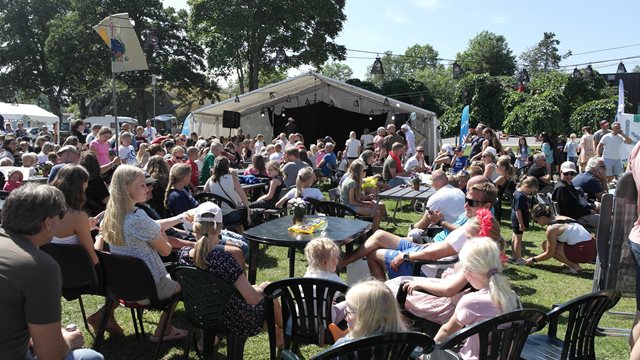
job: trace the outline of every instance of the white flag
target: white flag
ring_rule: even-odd
[[[142,70],[148,70],[146,59],[135,31],[132,22],[129,18],[128,13],[122,13],[109,16],[101,21],[98,25],[94,26],[93,28],[111,49],[112,72],[116,73],[129,71]]]

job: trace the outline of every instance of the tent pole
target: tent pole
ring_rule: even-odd
[[[115,120],[115,147],[117,151],[119,144],[119,126],[118,119],[117,104],[116,89],[115,72],[112,71],[112,88],[113,104],[113,108]]]

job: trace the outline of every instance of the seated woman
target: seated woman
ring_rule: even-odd
[[[170,168],[169,178],[164,199],[164,205],[171,216],[175,216],[196,207],[199,203],[185,190],[191,180],[191,167],[189,164],[181,163],[176,163]]]
[[[296,197],[299,197],[307,199],[313,199],[319,201],[324,201],[324,196],[319,189],[311,187],[316,179],[313,169],[310,167],[306,167],[299,170],[296,180],[296,188],[292,189],[282,196],[282,197],[275,205],[276,208],[281,208],[290,200]]]
[[[384,204],[381,202],[376,203],[373,199],[373,195],[364,195],[362,191],[362,181],[365,175],[364,164],[361,160],[354,160],[350,166],[343,182],[340,187],[340,196],[342,203],[354,210],[358,215],[369,216],[373,218],[372,230],[375,232],[379,227],[382,217],[386,211]]]
[[[109,199],[109,191],[100,173],[100,165],[95,154],[90,151],[86,151],[80,156],[79,164],[88,172],[89,176],[88,185],[85,190],[86,199],[90,201],[84,206],[89,210],[90,214],[94,216],[105,210]]]
[[[229,159],[225,156],[218,156],[215,160],[214,166],[211,170],[211,176],[206,182],[204,186],[204,192],[212,193],[227,199],[238,207],[242,205],[249,209],[249,202],[242,188],[237,176],[231,174],[229,170]],[[247,211],[245,220],[242,218],[243,212],[232,208],[227,203],[222,203],[221,207],[223,216],[223,223],[236,223],[243,222],[250,223],[250,211]],[[244,227],[241,225],[238,230],[239,233],[242,233]]]
[[[135,204],[146,201],[147,193],[147,188],[143,171],[136,167],[129,165],[121,165],[114,172],[111,184],[111,195],[106,209],[103,223],[101,227],[103,240],[110,244],[110,249],[113,254],[136,257],[142,259],[149,269],[155,281],[158,299],[166,299],[181,291],[179,284],[170,278],[159,255],[167,256],[171,253],[172,247],[167,241],[163,231],[163,225],[153,220],[141,209],[136,208]],[[184,330],[176,328],[171,325],[171,318],[174,308],[162,313],[160,324],[168,320],[164,340],[177,340],[185,338],[188,333]],[[161,328],[158,326],[150,339],[154,342],[158,342]]]
[[[285,187],[282,172],[280,168],[280,164],[276,161],[269,161],[266,165],[268,175],[271,179],[268,192],[260,197],[254,202],[250,204],[249,208],[254,208],[271,209],[275,208],[278,200],[278,197],[281,191]]]
[[[222,211],[217,205],[211,204],[205,213],[195,212],[193,226],[197,241],[195,248],[186,247],[180,250],[178,256],[180,265],[193,266],[205,270],[235,286],[243,298],[231,297],[228,303],[225,307],[223,319],[225,325],[232,333],[242,337],[254,336],[261,332],[264,322],[264,303],[263,290],[270,282],[264,282],[259,285],[251,285],[243,273],[243,269],[232,256],[222,250],[217,246],[220,232],[223,226],[222,221]],[[274,305],[278,339],[278,345],[283,344],[282,317],[279,305]]]
[[[480,153],[482,154],[481,158],[484,166],[484,171],[483,175],[489,179],[494,183],[499,176],[496,170],[496,154],[493,148],[489,148]]]
[[[533,265],[538,262],[553,258],[564,264],[568,267],[565,272],[573,274],[578,274],[581,269],[579,263],[588,263],[595,260],[597,253],[596,242],[592,235],[581,225],[574,220],[568,217],[559,215],[553,216],[548,209],[540,205],[535,205],[532,211],[533,218],[539,224],[543,226],[547,226],[546,233],[546,240],[542,243],[543,253],[526,259],[525,265]]]
[[[515,170],[511,163],[509,156],[505,155],[499,157],[496,165],[495,172],[498,176],[493,182],[499,190],[499,193],[502,193],[508,182],[513,178],[515,174]]]
[[[445,170],[449,168],[451,164],[451,161],[454,155],[454,152],[450,144],[443,144],[440,151],[436,157],[433,163],[433,169],[439,168]]]
[[[357,284],[350,288],[346,295],[346,307],[344,311],[345,316],[349,329],[349,334],[341,338],[335,342],[334,347],[364,337],[372,335],[407,331],[408,327],[403,321],[395,296],[383,283],[377,280],[369,280]]]
[[[466,242],[459,254],[460,262],[465,278],[477,291],[466,294],[461,298],[456,306],[455,311],[447,323],[442,326],[434,338],[435,342],[442,342],[449,336],[462,328],[517,309],[520,305],[517,296],[511,289],[507,277],[502,274],[502,266],[500,258],[500,251],[497,244],[489,238],[473,238]],[[477,335],[468,339],[460,350],[459,355],[464,359],[477,359],[480,348],[479,340]]]
[[[268,175],[265,162],[264,157],[259,154],[255,154],[252,158],[252,164],[244,171],[243,175],[250,175],[266,177]]]

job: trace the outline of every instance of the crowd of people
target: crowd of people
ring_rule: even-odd
[[[337,144],[329,135],[309,145],[297,130],[294,119],[289,119],[286,133],[279,134],[270,144],[263,135],[245,136],[240,128],[235,136],[205,138],[195,133],[160,136],[149,120],[144,127],[123,123],[116,136],[111,128],[95,126],[89,131],[80,119],[71,123],[71,135],[56,146],[52,134],[39,135],[32,144],[23,133],[5,126],[0,165],[17,167],[4,181],[4,190],[10,192],[2,210],[3,240],[0,244],[0,275],[12,281],[0,283],[9,306],[0,306],[9,321],[6,334],[20,334],[8,342],[0,341],[0,349],[19,358],[40,356],[46,353],[67,354],[67,358],[101,358],[100,354],[82,348],[81,331],[60,329],[60,273],[53,262],[36,248],[49,242],[82,245],[97,270],[100,266],[96,250],[143,259],[155,281],[158,298],[165,299],[181,291],[179,283],[170,278],[164,265],[166,260],[207,270],[237,288],[241,296],[230,305],[224,325],[240,336],[253,336],[263,330],[265,308],[263,290],[268,284],[251,285],[243,273],[249,247],[241,232],[259,220],[258,209],[279,209],[294,197],[321,202],[325,195],[314,185],[321,178],[336,184],[340,202],[372,222],[372,235],[355,251],[340,259],[338,247],[330,239],[313,239],[304,251],[309,265],[305,276],[341,281],[335,272],[364,257],[374,279],[352,286],[344,301],[333,304],[332,321],[349,324],[347,329],[335,327],[336,345],[375,333],[407,330],[393,293],[402,287],[408,291],[407,310],[443,325],[435,338],[438,342],[462,328],[521,306],[502,271],[505,261],[528,266],[553,258],[565,264],[569,273],[579,273],[581,263],[593,261],[596,255],[593,233],[598,224],[599,200],[622,170],[621,145],[630,141],[617,124],[600,123],[603,131],[592,134],[587,126],[579,143],[574,133],[559,148],[546,133],[541,133],[541,151],[533,153],[523,136],[515,152],[501,144],[497,132],[479,123],[466,140],[471,150],[467,156],[465,146],[443,145],[440,153],[428,160],[408,123],[396,130],[394,123],[360,135],[351,131],[345,144]],[[381,191],[406,184],[409,177],[429,172],[434,193],[429,199],[420,218],[404,237],[379,228],[387,208],[375,196]],[[540,254],[524,259],[523,237],[532,219],[548,229]],[[506,242],[501,235],[497,212],[506,193],[511,202],[511,257],[507,257]],[[172,325],[173,308],[164,312],[160,321],[168,324],[163,335],[158,326],[150,341],[185,339],[187,332]],[[101,308],[87,320],[94,329],[108,316],[106,331],[115,337],[124,334],[113,315]],[[422,265],[422,277],[414,277],[413,263],[420,260],[458,260],[454,267]],[[558,205],[557,215],[541,203],[532,207],[532,194],[548,192]],[[24,184],[21,167],[48,177],[48,185]],[[227,200],[220,205],[195,201],[198,192],[212,193]],[[277,344],[282,345],[286,328],[276,302]],[[266,191],[256,194],[243,190],[242,182],[263,181]],[[459,352],[466,360],[477,354],[479,344],[472,339]],[[30,273],[41,274],[27,282],[22,280]],[[27,298],[27,307],[21,310],[20,296]],[[233,233],[224,227],[237,223]],[[374,166],[381,166],[381,174],[374,174]],[[464,290],[468,283],[477,291]]]

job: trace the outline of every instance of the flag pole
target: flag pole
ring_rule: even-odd
[[[115,72],[112,71],[112,90],[113,104],[113,108],[115,120],[115,143],[116,153],[117,155],[117,151],[119,144],[119,126],[118,121],[117,100],[116,85],[115,76]]]

